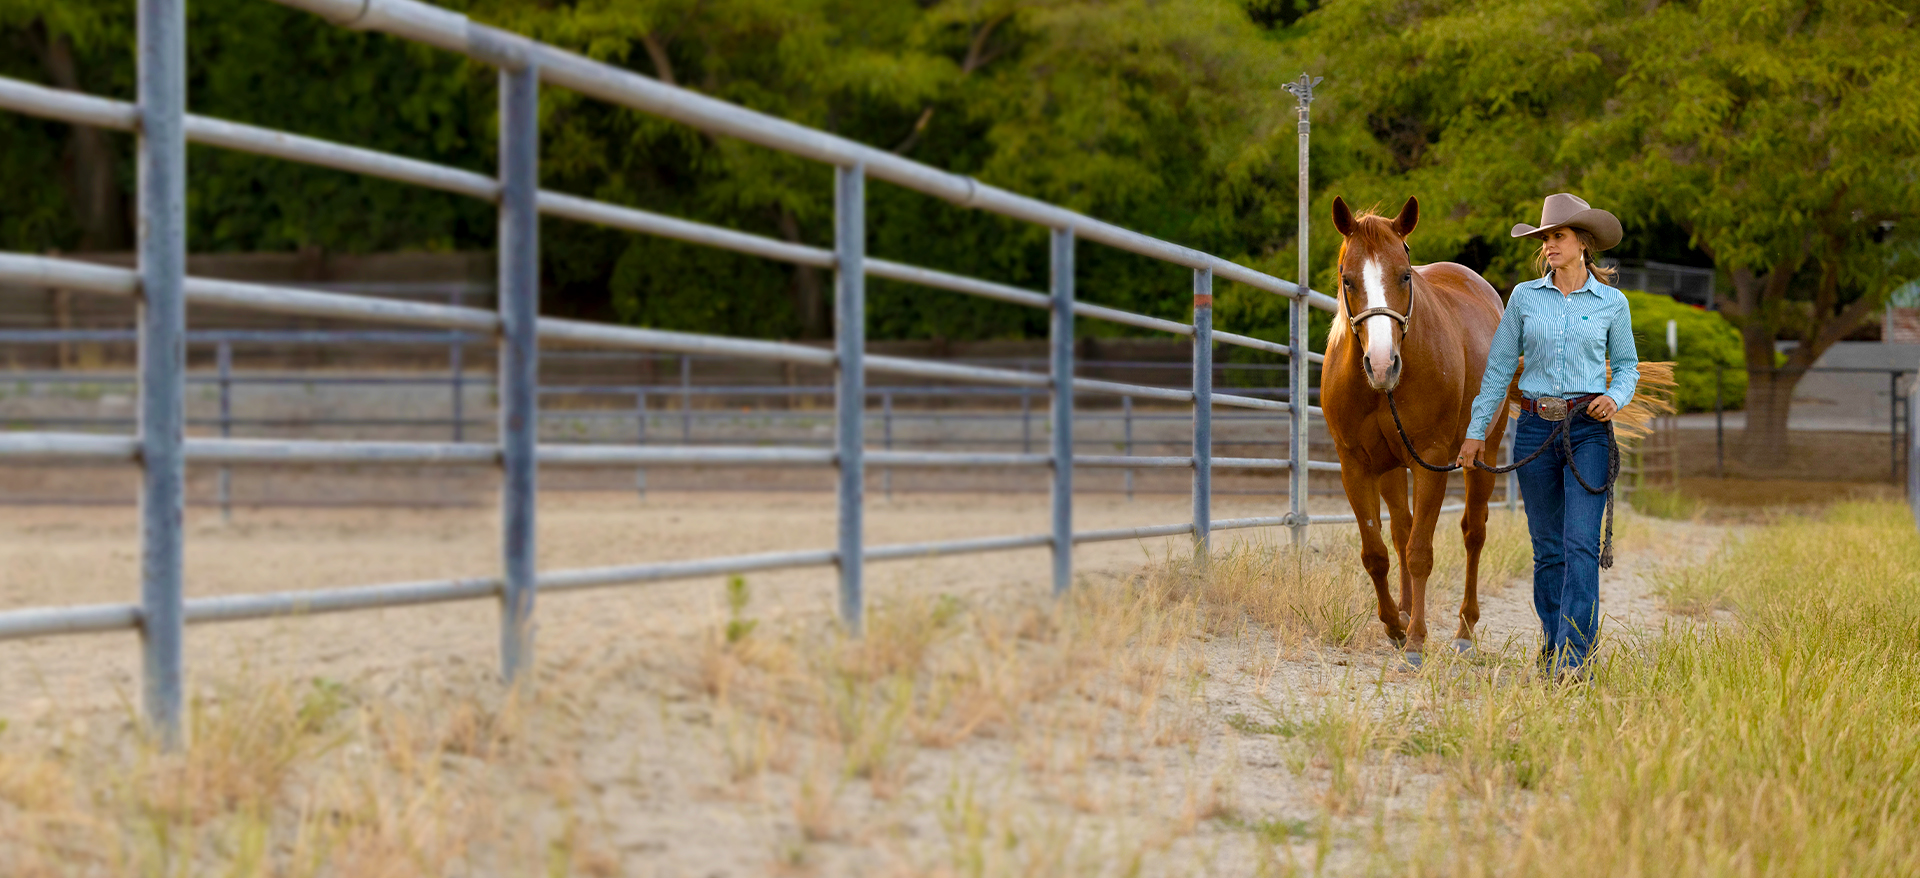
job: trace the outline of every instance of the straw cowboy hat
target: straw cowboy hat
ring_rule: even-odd
[[[1619,220],[1611,212],[1591,207],[1585,200],[1570,194],[1561,193],[1548,196],[1543,203],[1541,225],[1537,227],[1522,223],[1514,225],[1511,232],[1512,237],[1538,237],[1557,228],[1570,227],[1585,230],[1594,236],[1596,250],[1606,250],[1618,244],[1623,234]]]

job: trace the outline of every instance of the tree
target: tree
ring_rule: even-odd
[[[1911,243],[1920,232],[1920,56],[1913,52],[1915,13],[1869,0],[1702,0],[1648,4],[1637,0],[1346,0],[1304,17],[1302,40],[1322,47],[1329,105],[1316,162],[1331,166],[1320,198],[1396,200],[1415,193],[1432,205],[1412,243],[1418,257],[1468,261],[1502,287],[1528,274],[1533,243],[1508,239],[1507,225],[1536,215],[1542,195],[1573,190],[1614,211],[1639,236],[1671,226],[1726,273],[1732,291],[1721,310],[1739,326],[1752,381],[1748,399],[1749,447],[1772,448],[1782,443],[1793,385],[1818,356],[1871,315],[1887,292],[1916,271]],[[1799,339],[1783,370],[1774,371],[1774,339]],[[1331,267],[1333,236],[1322,236],[1316,264]]]
[[[1590,162],[1592,186],[1645,215],[1671,217],[1732,281],[1718,308],[1740,327],[1749,378],[1746,443],[1752,454],[1782,447],[1794,388],[1805,373],[1832,345],[1873,317],[1891,291],[1920,271],[1912,243],[1920,239],[1920,54],[1913,50],[1920,18],[1910,7],[1858,0],[1671,3],[1621,29],[1633,61],[1606,113],[1570,137],[1570,152]],[[1797,340],[1777,369],[1775,339]]]
[[[126,166],[131,154],[127,140],[96,128],[14,118],[0,122],[0,141],[9,144],[0,160],[0,179],[19,182],[26,191],[15,196],[20,207],[8,213],[0,229],[88,250],[126,249],[132,242]],[[99,0],[16,0],[0,6],[0,47],[22,50],[0,52],[0,74],[37,78],[60,88],[77,91],[131,92],[131,70],[95,67],[86,62],[108,47],[131,43],[133,14],[128,4]],[[55,184],[33,187],[29,180]],[[35,174],[40,169],[53,170],[53,174]]]

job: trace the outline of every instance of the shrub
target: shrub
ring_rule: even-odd
[[[1746,388],[1745,362],[1738,330],[1721,315],[1675,301],[1667,296],[1637,291],[1624,291],[1629,301],[1637,350],[1642,360],[1675,360],[1666,347],[1666,327],[1669,320],[1677,321],[1678,353],[1675,372],[1678,383],[1676,406],[1679,412],[1712,411],[1714,403],[1715,365],[1721,366],[1723,405],[1730,410],[1743,408]]]

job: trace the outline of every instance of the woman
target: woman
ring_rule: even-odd
[[[1535,558],[1534,602],[1546,636],[1542,654],[1560,679],[1586,679],[1585,666],[1598,631],[1598,548],[1607,495],[1588,492],[1572,469],[1597,488],[1607,476],[1611,433],[1606,422],[1632,399],[1638,379],[1638,362],[1627,299],[1609,284],[1615,273],[1594,263],[1594,254],[1618,244],[1623,231],[1617,218],[1570,194],[1554,194],[1545,199],[1540,227],[1517,223],[1511,236],[1538,238],[1542,243],[1534,265],[1545,276],[1515,286],[1492,342],[1487,366],[1457,463],[1471,467],[1482,455],[1490,422],[1505,399],[1513,374],[1524,356],[1519,388],[1524,397],[1515,435],[1516,455],[1523,458],[1547,441],[1560,420],[1566,420],[1572,446],[1572,462],[1557,438],[1537,459],[1517,470]]]

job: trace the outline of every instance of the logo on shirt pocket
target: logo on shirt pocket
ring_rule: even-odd
[[[1608,325],[1605,320],[1592,320],[1590,315],[1582,315],[1579,321],[1574,324],[1574,331],[1583,342],[1592,348],[1604,347],[1606,339]]]

